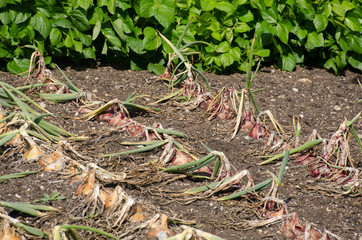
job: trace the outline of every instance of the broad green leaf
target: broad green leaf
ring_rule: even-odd
[[[80,53],[82,53],[83,49],[83,46],[81,42],[79,41],[73,40],[73,45],[76,51]]]
[[[274,24],[270,24],[264,21],[262,24],[263,30],[263,34],[270,33],[274,35],[274,36],[278,36],[278,32],[276,28],[278,26]],[[267,26],[264,25],[267,24]]]
[[[133,37],[129,37],[127,43],[130,48],[135,52],[138,54],[142,54],[146,51],[143,50],[143,41],[140,39],[135,38]]]
[[[188,28],[185,35],[184,36],[182,40],[185,43],[190,43],[195,41],[195,39],[194,35],[190,32],[189,28]],[[185,26],[181,25],[176,27],[176,31],[178,35],[178,36],[182,36],[183,33],[186,27],[186,24]]]
[[[235,3],[235,5],[239,6],[244,4],[248,2],[247,0],[236,0]]]
[[[134,24],[133,19],[129,16],[131,15],[126,14],[126,15],[123,20],[123,31],[128,34],[132,33],[134,30]]]
[[[286,55],[282,55],[282,69],[290,72],[293,71],[296,65],[296,60],[294,56],[290,53],[288,53],[287,57]]]
[[[344,0],[342,3],[342,5],[346,12],[347,11],[354,9],[356,6],[353,2],[352,4],[352,1],[348,0]]]
[[[38,7],[37,10],[37,12],[42,14],[43,15],[47,18],[51,18],[52,16],[52,14],[48,11],[49,10],[41,7]],[[15,15],[15,11],[11,11],[10,13],[11,15],[13,16],[11,17],[13,22]],[[12,12],[14,13],[12,14],[11,14]]]
[[[94,11],[90,20],[89,19],[89,24],[93,25],[97,23],[95,22],[103,22],[104,17],[108,15],[107,14],[103,12],[102,8],[98,7],[96,7],[95,6]]]
[[[92,39],[90,35],[85,35],[87,34],[80,33],[79,35],[79,39],[82,44],[88,47],[90,47],[92,44]]]
[[[260,50],[256,50],[254,51],[254,55],[262,57],[268,57],[270,54],[270,50],[268,49],[262,49]]]
[[[254,17],[251,11],[249,10],[241,16],[238,17],[239,20],[244,23],[250,22],[254,20]]]
[[[333,2],[332,4],[332,8],[333,12],[340,16],[344,18],[346,10],[344,9],[342,5],[336,2]]]
[[[274,16],[273,11],[267,12],[269,11],[261,11],[261,15],[264,20],[268,23],[270,24],[274,24],[277,23],[277,19],[276,15],[275,14]],[[270,15],[271,12],[273,15]]]
[[[29,71],[30,60],[28,59],[20,59],[14,58],[13,60],[7,63],[7,69],[10,73],[15,74],[27,74],[28,69]]]
[[[147,18],[154,16],[158,21],[164,28],[168,28],[170,24],[174,21],[175,15],[175,2],[172,0],[140,0],[140,15]]]
[[[225,32],[225,39],[231,44],[233,40],[234,34],[231,28],[228,28]]]
[[[70,30],[67,35],[64,41],[64,45],[65,47],[70,48],[73,46],[73,40],[74,42],[72,31]]]
[[[352,54],[352,55],[348,57],[348,63],[352,65],[351,66],[361,71],[362,71],[362,55],[360,54]]]
[[[296,63],[299,64],[305,63],[304,62],[304,56],[305,56],[302,48],[297,48],[293,49],[295,51],[292,51],[292,53],[295,59],[296,59]]]
[[[0,0],[0,8],[5,8],[7,4],[7,0]]]
[[[17,12],[16,15],[15,19],[13,21],[14,23],[19,24],[24,22],[30,17],[30,13]]]
[[[331,58],[325,62],[324,67],[328,69],[333,69],[336,75],[338,72],[338,70],[336,65],[335,60],[334,58]]]
[[[157,64],[151,63],[149,63],[147,67],[147,70],[150,72],[152,72],[158,75],[160,75],[164,72],[165,68],[163,65],[156,63]]]
[[[313,9],[313,8],[308,0],[296,0],[296,3],[301,7],[305,9]]]
[[[96,60],[95,49],[96,48],[92,48],[91,47],[83,49],[83,54],[86,59],[92,59]]]
[[[239,22],[239,24],[238,22],[234,28],[235,33],[241,33],[246,32],[252,29],[248,26],[248,24],[244,22]]]
[[[358,36],[350,38],[348,42],[349,42],[349,45],[351,49],[355,52],[359,54],[362,54],[362,39],[359,37]]]
[[[229,43],[227,41],[223,41],[223,42],[219,44],[216,48],[219,53],[221,53],[228,52],[230,47]]]
[[[12,23],[10,28],[9,29],[9,33],[13,36],[17,36],[19,32],[19,29],[18,24],[14,23]]]
[[[69,29],[73,28],[73,26],[71,22],[67,19],[63,18],[57,18],[59,19],[54,19],[52,23],[52,27],[54,28],[55,27],[60,27]]]
[[[318,47],[322,47],[324,46],[324,42],[323,33],[316,34],[318,33],[314,32],[313,32],[308,34],[307,41],[305,47],[308,49],[313,49]]]
[[[74,8],[75,10],[78,7],[80,7],[84,9],[85,10],[86,10],[91,6],[93,5],[93,1],[91,0],[77,0],[75,5]]]
[[[123,19],[121,18],[119,18],[114,21],[112,21],[112,25],[115,31],[120,38],[121,39],[125,41],[127,38],[128,37],[124,34],[123,25]]]
[[[247,49],[250,44],[249,40],[248,40],[244,38],[239,37],[235,39],[235,41],[239,46],[239,47],[243,49]]]
[[[115,14],[116,7],[115,4],[115,0],[107,0],[106,2],[107,8],[110,14],[111,13],[112,15]]]
[[[143,48],[147,50],[155,50],[158,46],[158,42],[160,42],[160,39],[157,39],[157,35],[158,36],[154,28],[150,27],[146,27],[143,32],[144,34],[143,44]]]
[[[0,13],[0,21],[5,25],[9,24],[11,21],[9,11],[4,11]]]
[[[98,36],[100,32],[101,28],[101,22],[99,21],[97,21],[93,29],[92,36],[92,40],[94,41]]]
[[[220,58],[220,60],[223,66],[226,67],[227,67],[233,64],[234,60],[231,54],[227,52],[228,53],[224,53],[219,56]]]
[[[101,53],[102,54],[106,55],[108,50],[107,42],[105,39]]]
[[[227,2],[219,1],[221,2],[217,2],[215,5],[215,8],[221,11],[228,13],[232,11],[233,7],[233,5],[231,3]]]
[[[296,33],[296,36],[301,40],[302,40],[307,37],[308,32],[307,30],[300,28],[299,27]]]
[[[328,21],[325,16],[320,14],[316,14],[315,17],[315,19],[313,21],[315,27],[318,33],[319,32],[324,31],[328,24]]]
[[[102,34],[104,35],[107,40],[115,46],[120,47],[118,48],[122,48],[122,43],[121,41],[116,35],[112,28],[104,28],[102,29],[101,30]]]
[[[343,36],[339,38],[337,42],[340,47],[341,47],[343,51],[347,51],[349,50],[349,46],[347,42]]]
[[[62,35],[61,31],[57,28],[52,28],[51,32],[50,33],[50,37],[49,35],[50,42],[52,46],[56,46],[62,39]]]
[[[213,10],[218,3],[214,3],[216,2],[212,0],[202,0],[200,1],[201,9],[204,11],[209,11]]]
[[[4,58],[11,57],[11,56],[10,52],[2,48],[0,48],[0,58]]]
[[[71,20],[73,24],[78,30],[83,32],[89,30],[91,27],[86,16],[85,15],[81,10],[75,9],[77,10],[72,11],[70,15]]]
[[[361,25],[359,21],[360,19],[353,17],[346,17],[344,22],[346,26],[352,30],[352,31],[361,32]]]
[[[216,31],[218,32],[212,32],[211,35],[213,38],[219,41],[222,41],[225,35],[225,32],[224,31],[220,33],[221,32]]]
[[[52,25],[50,20],[42,14],[38,12],[31,18],[30,23],[33,27],[36,30],[42,35],[45,40],[49,35],[51,30],[51,27]]]
[[[241,56],[241,51],[239,47],[233,47],[229,52],[232,57],[233,57],[234,61],[239,61]]]
[[[285,44],[288,44],[289,34],[288,28],[286,27],[287,26],[281,23],[277,23],[276,28],[276,30],[278,34],[279,39]]]
[[[346,52],[341,52],[335,57],[336,61],[336,64],[338,69],[342,69],[347,65],[347,61]]]

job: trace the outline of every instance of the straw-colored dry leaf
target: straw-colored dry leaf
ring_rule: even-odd
[[[58,151],[55,151],[51,154],[49,154],[45,156],[44,157],[39,159],[39,164],[44,165],[45,165],[45,166],[50,164],[54,162],[55,161],[56,161],[62,156],[64,155],[62,153]]]
[[[4,122],[0,123],[0,134],[4,133],[6,130],[5,126],[6,124],[5,120]],[[1,111],[1,108],[0,111],[0,120],[3,120],[5,117],[4,113]]]
[[[40,149],[37,145],[32,145],[30,149],[25,153],[24,153],[23,157],[29,161],[37,158],[41,156],[42,155],[42,151]]]
[[[65,165],[65,158],[61,158],[56,161],[47,165],[48,166],[44,167],[43,171],[47,172],[48,171],[59,171],[63,169]]]
[[[166,215],[162,214],[161,215],[158,221],[157,221],[152,225],[150,230],[147,235],[147,236],[149,239],[158,238],[159,235],[165,233],[168,235],[166,236],[173,236],[174,234],[174,232],[169,229],[168,228],[167,221],[168,223],[168,218]]]
[[[132,215],[129,220],[131,222],[138,222],[138,223],[143,221],[144,219],[145,221],[146,215],[144,213],[140,204],[137,204],[135,210],[136,208],[136,210],[135,214]]]
[[[117,189],[113,189],[115,190],[109,192],[106,197],[105,202],[105,207],[108,208],[112,207],[117,202],[118,198],[118,193]]]
[[[1,232],[0,233],[0,240],[21,240],[21,238],[15,235],[15,231],[13,227],[11,227],[9,222],[7,221],[5,221],[3,225],[3,228]]]
[[[88,173],[87,183],[86,181],[86,183],[79,186],[77,190],[77,194],[80,195],[89,195],[91,194],[94,187],[95,181],[95,169],[92,170],[92,171]]]

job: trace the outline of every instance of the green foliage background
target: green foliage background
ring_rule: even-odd
[[[51,63],[52,57],[69,57],[75,61],[86,59],[93,59],[97,60],[107,58],[117,59],[123,63],[128,63],[133,70],[146,69],[159,74],[163,71],[168,55],[172,50],[157,34],[157,29],[176,45],[189,19],[193,19],[183,42],[206,41],[216,48],[205,45],[192,46],[202,54],[193,56],[198,69],[220,72],[230,68],[246,71],[245,61],[252,38],[256,34],[255,54],[281,68],[291,72],[297,64],[312,63],[332,70],[336,73],[348,65],[356,69],[362,70],[361,16],[362,12],[360,0],[282,0],[278,1],[268,0],[236,0],[232,1],[214,0],[62,0],[0,0],[0,64],[2,70],[6,69],[13,73],[25,72],[29,65],[29,58],[34,49],[38,49],[44,54],[47,63]]]

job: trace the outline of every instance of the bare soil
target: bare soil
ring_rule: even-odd
[[[299,116],[302,121],[302,139],[306,140],[315,128],[323,138],[329,138],[340,124],[346,119],[350,120],[362,110],[362,104],[356,103],[362,96],[362,91],[357,80],[361,80],[361,74],[348,71],[338,77],[323,69],[299,67],[293,72],[286,72],[270,67],[263,67],[256,77],[253,88],[262,90],[254,94],[261,110],[271,110],[276,118],[288,131],[292,132],[292,116]],[[150,214],[161,213],[184,220],[193,220],[205,231],[227,239],[287,239],[281,232],[281,222],[248,230],[243,229],[240,223],[246,220],[257,219],[254,213],[247,207],[251,200],[244,198],[222,202],[217,200],[222,194],[187,204],[171,195],[209,182],[190,178],[181,178],[166,184],[162,181],[148,184],[126,183],[120,184],[130,196],[144,206]],[[252,139],[243,132],[239,132],[235,138],[231,140],[233,120],[208,119],[202,108],[190,110],[173,101],[163,104],[153,105],[163,111],[156,113],[132,114],[132,119],[148,126],[159,122],[164,128],[176,130],[188,134],[188,138],[182,141],[200,157],[208,153],[200,144],[203,143],[215,150],[224,152],[236,171],[249,170],[256,184],[270,177],[267,172],[277,174],[279,166],[278,161],[268,165],[257,165],[262,161],[258,156],[264,154],[266,149],[260,141]],[[326,229],[344,239],[362,239],[362,196],[354,197],[316,191],[312,187],[329,185],[333,183],[311,177],[306,166],[290,161],[284,174],[283,185],[280,189],[279,198],[287,202],[288,211],[297,213],[302,221],[311,223],[322,232]],[[70,184],[70,178],[58,172],[41,172],[22,178],[8,180],[0,183],[0,201],[19,201],[32,202],[43,197],[43,194],[61,193],[66,199],[45,203],[60,209],[60,212],[50,214],[43,218],[36,219],[20,215],[13,211],[11,215],[50,233],[53,226],[61,224],[73,224],[88,225],[99,228],[119,236],[126,229],[132,226],[132,222],[125,224],[124,229],[107,229],[101,218],[83,218],[81,212],[88,206],[84,196],[76,195],[77,183]],[[73,119],[77,109],[77,103],[71,102],[53,104],[45,101],[46,108],[53,112],[70,118],[56,118],[52,120],[72,133],[90,137],[85,141],[72,142],[73,148],[83,155],[92,157],[99,166],[113,172],[129,171],[159,156],[162,149],[148,153],[102,159],[102,154],[119,152],[125,150],[125,146],[118,144],[122,141],[137,141],[138,139],[116,131],[112,131],[107,124],[94,121],[81,121]],[[135,101],[148,106],[161,97],[170,93],[166,85],[152,74],[145,71],[136,72],[115,67],[84,63],[83,66],[63,67],[65,73],[76,86],[106,101],[114,99],[124,100],[132,93],[139,95],[146,95]],[[38,162],[25,162],[18,153],[11,157],[0,157],[0,176],[12,173],[40,169]],[[238,73],[219,75],[205,73],[215,93],[224,86],[242,90],[247,75]],[[24,79],[0,71],[0,80],[17,86],[26,84]],[[351,153],[360,171],[362,166],[362,154],[351,138]],[[129,235],[130,239],[146,239],[146,230],[140,230]],[[360,121],[355,124],[356,132],[362,134],[362,125]],[[64,81],[61,74],[54,70],[54,78]],[[85,235],[87,239],[103,239],[98,235]],[[180,233],[180,229],[171,224],[171,228]]]

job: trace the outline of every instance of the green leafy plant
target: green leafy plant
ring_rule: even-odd
[[[52,201],[61,200],[65,199],[65,196],[61,196],[61,193],[59,192],[55,192],[51,195],[47,194],[43,194],[43,198],[37,199],[33,202],[48,202]]]
[[[201,61],[196,64],[198,70],[209,70],[217,72],[230,68],[246,71],[245,61],[248,56],[248,47],[253,40],[254,35],[258,36],[255,46],[255,54],[265,61],[270,62],[282,69],[292,71],[296,65],[308,63],[312,59],[320,65],[337,73],[347,67],[362,70],[361,47],[361,2],[356,0],[347,1],[337,0],[328,0],[321,2],[298,0],[282,2],[254,0],[250,1],[242,0],[231,3],[225,0],[175,1],[168,0],[110,1],[99,1],[95,3],[91,0],[77,1],[64,0],[58,1],[33,0],[29,1],[16,0],[0,2],[0,60],[9,72],[18,74],[26,72],[30,63],[29,58],[34,50],[39,50],[45,57],[45,63],[49,65],[54,57],[66,57],[76,61],[84,59],[105,59],[116,58],[128,63],[133,70],[144,69],[160,74],[164,71],[164,66],[168,59],[163,50],[169,50],[169,45],[161,43],[157,30],[176,45],[191,18],[195,19],[189,26],[185,40],[189,41],[202,41],[211,44],[192,47],[194,51],[201,53]],[[257,63],[253,60],[253,66]]]

